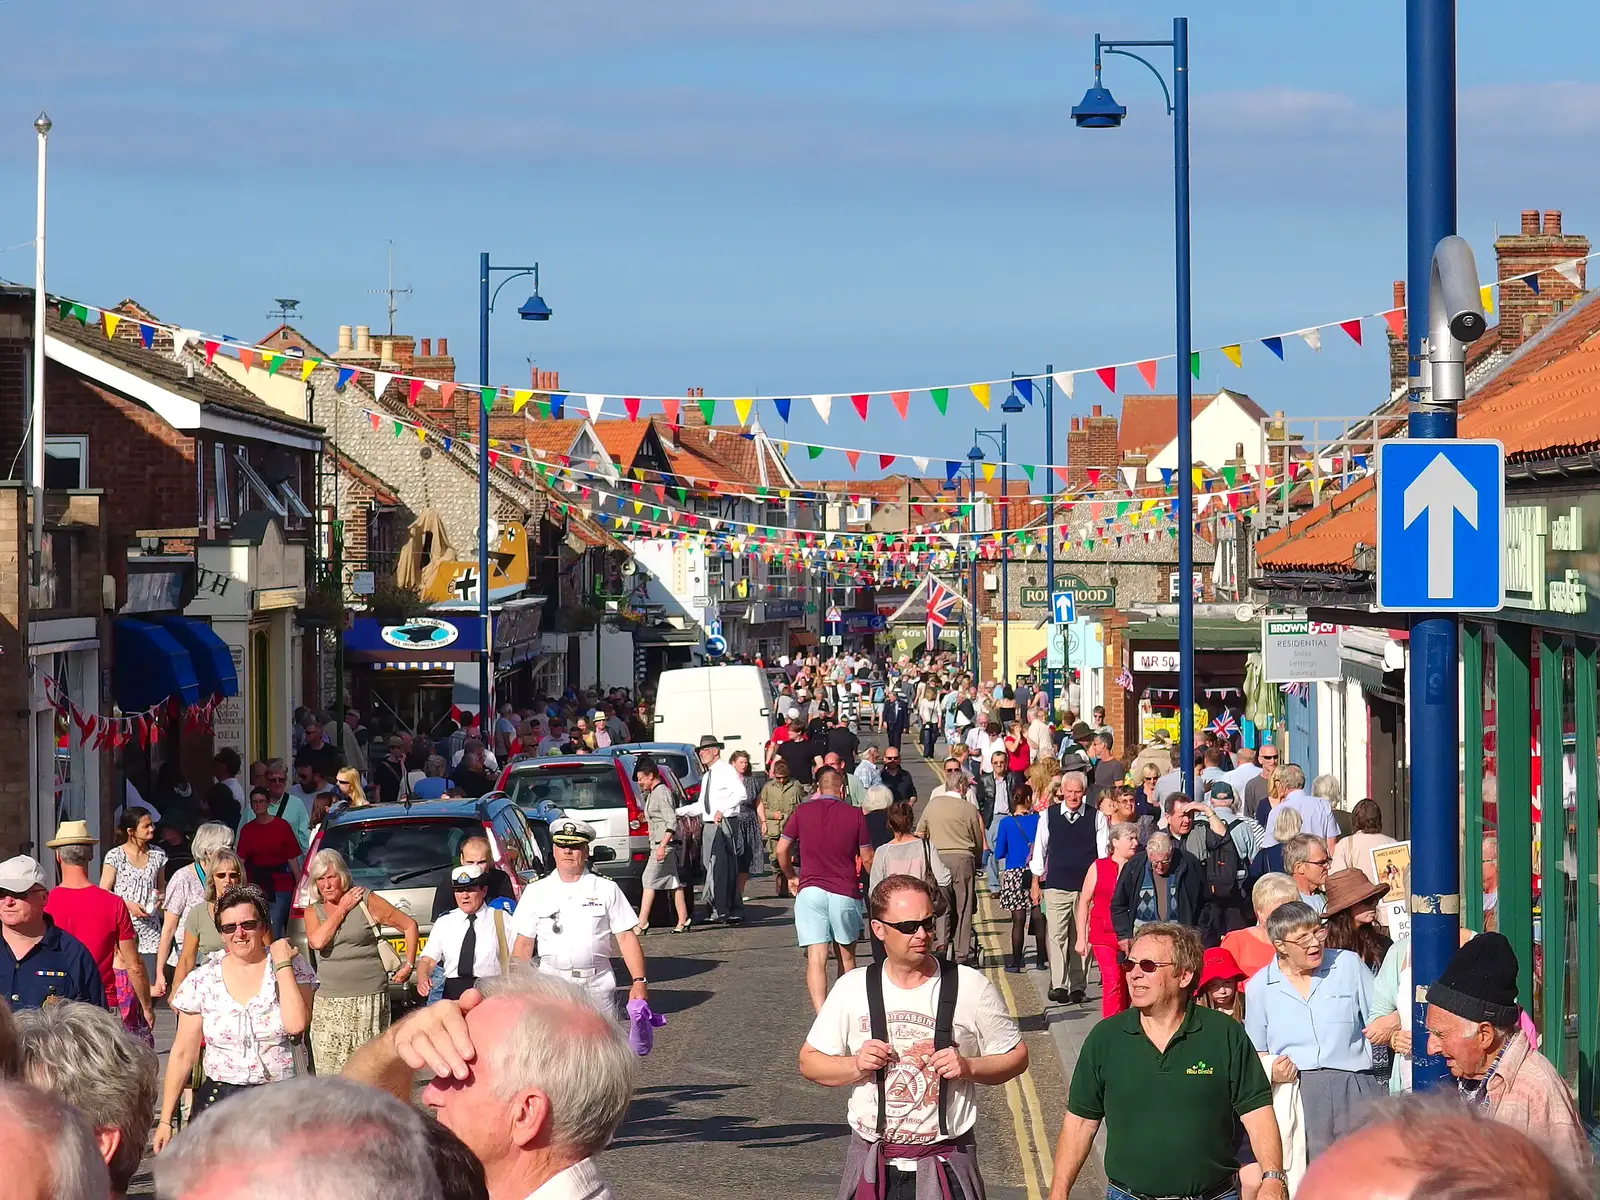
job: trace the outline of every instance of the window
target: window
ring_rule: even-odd
[[[241,448],[236,453],[235,464],[248,491],[254,494],[273,512],[281,519],[288,519],[288,509],[283,501],[267,484],[250,464],[246,456],[246,452]]]
[[[85,436],[47,436],[45,440],[44,487],[46,491],[86,489],[88,485],[86,464],[87,440]]]
[[[213,445],[213,490],[215,509],[215,520],[218,525],[230,525],[232,521],[228,472],[224,447],[219,443]]]
[[[846,523],[851,524],[863,524],[870,521],[872,512],[872,501],[867,499],[863,499],[847,505],[846,514]]]

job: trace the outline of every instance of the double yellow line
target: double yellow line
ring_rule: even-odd
[[[1030,1069],[1005,1085],[1006,1100],[1012,1114],[1013,1130],[1029,1200],[1040,1200],[1048,1191],[1053,1171],[1053,1134],[1044,1119]],[[991,908],[980,900],[979,920],[975,920],[976,932],[991,964],[985,971],[1001,993],[1008,1010],[1014,1018],[1021,1018],[1008,975],[1002,970],[1007,947],[996,931],[996,921]],[[987,896],[986,886],[980,886],[980,895]]]

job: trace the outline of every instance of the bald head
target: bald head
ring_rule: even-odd
[[[1375,1122],[1340,1140],[1312,1162],[1296,1193],[1297,1200],[1577,1200],[1589,1194],[1559,1168],[1537,1144],[1511,1126],[1491,1121],[1449,1094],[1412,1095],[1377,1106]]]

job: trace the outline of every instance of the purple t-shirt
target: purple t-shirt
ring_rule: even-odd
[[[852,898],[859,897],[859,876],[855,860],[860,848],[872,845],[862,810],[835,798],[820,796],[799,804],[788,818],[781,835],[800,847],[800,888],[817,887],[835,894]]]

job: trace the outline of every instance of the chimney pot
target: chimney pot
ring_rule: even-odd
[[[1393,297],[1392,306],[1396,308],[1402,308],[1406,306],[1406,283],[1402,280],[1397,280],[1393,282]]]
[[[438,348],[437,352],[439,357],[447,357],[449,353],[448,348],[448,339],[441,336],[438,340]]]
[[[371,348],[370,327],[366,325],[356,325],[355,330],[355,352],[360,355],[371,356]]]
[[[349,352],[352,348],[352,327],[347,324],[341,324],[338,328],[338,345],[336,353],[344,354]]]
[[[420,357],[432,357],[431,346],[432,339],[426,337],[421,339],[421,346]]]
[[[395,362],[394,355],[394,341],[391,339],[382,339],[380,343],[381,356],[381,364],[391,364]]]
[[[1100,417],[1102,414],[1102,406],[1098,404],[1092,405],[1091,416],[1096,417]]]
[[[1562,210],[1545,210],[1543,216],[1543,233],[1547,236],[1560,236],[1562,232]]]
[[[1540,215],[1538,210],[1521,210],[1521,235],[1537,235],[1540,231]]]

